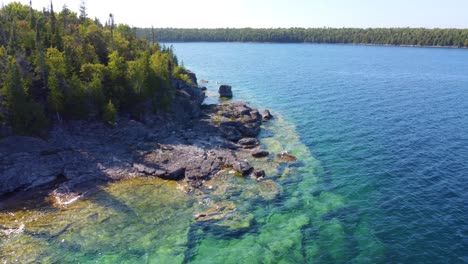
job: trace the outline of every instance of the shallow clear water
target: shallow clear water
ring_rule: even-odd
[[[48,208],[0,214],[0,225],[10,229],[0,231],[0,260],[9,263],[196,263],[468,263],[468,187],[466,158],[468,154],[468,50],[350,46],[332,45],[208,43],[176,43],[175,48],[180,60],[197,74],[199,80],[205,79],[210,92],[216,92],[217,82],[232,84],[236,99],[245,99],[255,106],[272,110],[275,120],[265,125],[261,135],[262,143],[272,154],[287,150],[298,157],[299,162],[292,164],[279,164],[272,159],[253,161],[256,167],[265,169],[268,176],[266,181],[259,183],[251,179],[238,177],[228,172],[210,184],[217,188],[187,195],[177,183],[158,180],[135,179],[105,186],[90,198],[60,209]],[[210,222],[195,222],[193,215],[210,209],[214,204],[225,209],[226,217]]]

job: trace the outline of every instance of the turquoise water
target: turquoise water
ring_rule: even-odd
[[[384,249],[377,254],[387,263],[468,263],[468,50],[332,45],[206,43],[175,43],[175,50],[187,67],[195,71],[200,79],[230,83],[233,87],[235,96],[248,99],[252,104],[280,112],[295,125],[299,136],[323,169],[319,176],[319,189],[338,195],[346,200],[346,207],[326,217],[332,222],[337,219],[344,225],[346,247],[359,251],[360,240],[373,240],[369,247],[375,247],[374,242]],[[372,237],[356,237],[348,232],[362,220],[366,220]],[[346,261],[353,259],[353,254],[348,253]],[[376,262],[372,258],[367,262]]]
[[[184,184],[156,179],[132,179],[103,186],[96,192],[68,205],[53,204],[37,208],[0,212],[0,263],[330,263],[468,263],[468,183],[466,158],[468,154],[468,50],[351,46],[337,45],[204,43],[178,43],[173,45],[181,61],[207,83],[210,95],[215,93],[219,83],[232,84],[236,99],[247,99],[253,106],[270,109],[276,119],[264,125],[260,137],[262,145],[273,154],[286,150],[298,157],[297,163],[281,163],[271,155],[268,159],[250,160],[256,168],[266,169],[267,178],[261,182],[234,174],[228,169],[217,178],[204,184],[211,187],[186,193],[187,188]],[[194,216],[202,212],[212,217],[210,221],[196,221]],[[211,97],[208,102],[217,102]]]

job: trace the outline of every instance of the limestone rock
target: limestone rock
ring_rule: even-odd
[[[268,121],[272,119],[273,117],[268,109],[265,109],[262,113],[262,117],[263,121]]]
[[[234,170],[242,174],[242,175],[246,175],[250,173],[253,169],[253,167],[246,161],[236,161],[232,166]]]
[[[237,141],[241,139],[242,138],[242,134],[241,133],[237,128],[237,127],[227,124],[223,124],[220,126],[220,130],[223,136],[227,139],[233,141]]]
[[[233,97],[232,88],[231,86],[227,85],[221,85],[219,88],[218,92],[219,92],[220,97],[232,98]]]

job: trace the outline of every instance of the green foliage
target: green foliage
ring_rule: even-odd
[[[187,73],[187,70],[184,68],[180,66],[177,66],[174,68],[173,77],[176,79],[182,80],[190,85],[195,85],[192,81]]]
[[[44,114],[44,110],[41,105],[33,101],[28,93],[28,89],[27,84],[29,83],[25,81],[15,60],[11,59],[8,65],[8,69],[3,78],[3,84],[1,89],[1,93],[6,99],[5,104],[10,114],[9,122],[12,126],[15,133],[22,135],[32,134],[35,135],[40,135],[48,125],[48,121]]]
[[[175,41],[180,42],[247,42],[311,43],[329,43],[352,44],[399,45],[436,46],[468,47],[468,29],[435,29],[413,28],[369,28],[365,29],[353,28],[274,28],[266,29],[241,28],[195,29],[181,29],[167,28],[151,29],[137,29],[138,36],[142,38],[148,36],[147,32],[152,32],[158,41],[167,42]]]
[[[51,74],[48,79],[48,85],[49,89],[48,100],[50,110],[56,113],[58,118],[59,119],[60,119],[60,115],[63,114],[64,110],[64,97],[62,92],[60,89],[59,83],[56,74]]]
[[[11,122],[15,133],[22,135],[34,135],[38,136],[43,135],[44,131],[48,126],[49,122],[47,118],[44,113],[44,109],[42,105],[38,103],[31,100],[25,102],[12,109],[13,111],[12,120]]]
[[[50,73],[55,74],[63,78],[67,75],[66,70],[66,63],[64,54],[57,49],[55,48],[48,48],[46,52],[46,64]]]
[[[90,87],[90,96],[95,109],[102,109],[104,106],[106,99],[106,98],[103,92],[102,78],[101,77],[97,72],[96,74],[94,74],[92,79],[89,85]]]
[[[103,116],[103,120],[107,122],[108,124],[113,125],[116,123],[117,117],[117,110],[111,100],[110,99],[104,110]]]
[[[6,48],[4,46],[0,46],[0,67],[1,69],[5,69],[7,65],[7,57]]]
[[[87,93],[83,84],[80,80],[77,75],[73,75],[66,84],[66,89],[67,87],[65,99],[66,114],[67,118],[74,119],[82,119],[88,117],[89,109],[87,103],[88,102],[87,97],[88,99]]]
[[[16,2],[5,5],[0,11],[0,67],[2,75],[0,79],[2,107],[2,122],[12,126],[18,133],[29,134],[37,134],[47,127],[48,120],[75,119],[83,119],[99,117],[108,122],[114,122],[117,115],[117,110],[141,113],[169,108],[171,100],[171,78],[187,79],[182,73],[174,75],[174,69],[179,64],[172,48],[161,47],[158,43],[150,44],[137,38],[137,30],[126,25],[111,24],[104,26],[97,20],[92,20],[87,17],[86,4],[82,2],[79,14],[70,11],[65,5],[59,14],[51,6],[49,10],[37,11],[25,5]],[[21,63],[15,63],[17,58]]]

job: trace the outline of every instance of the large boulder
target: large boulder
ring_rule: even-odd
[[[232,88],[231,86],[227,85],[222,85],[219,87],[219,91],[218,91],[220,95],[220,97],[232,98],[233,97]]]
[[[226,138],[232,141],[237,141],[244,137],[248,137],[253,138],[259,134],[260,130],[262,116],[260,114],[257,109],[252,109],[245,105],[237,103],[230,104],[225,104],[215,107],[216,115],[212,117],[219,123],[219,128],[222,135]],[[252,143],[245,144],[251,146],[245,146],[245,148],[252,147]]]
[[[262,113],[262,117],[263,121],[268,121],[272,119],[273,117],[268,109],[265,109]]]

